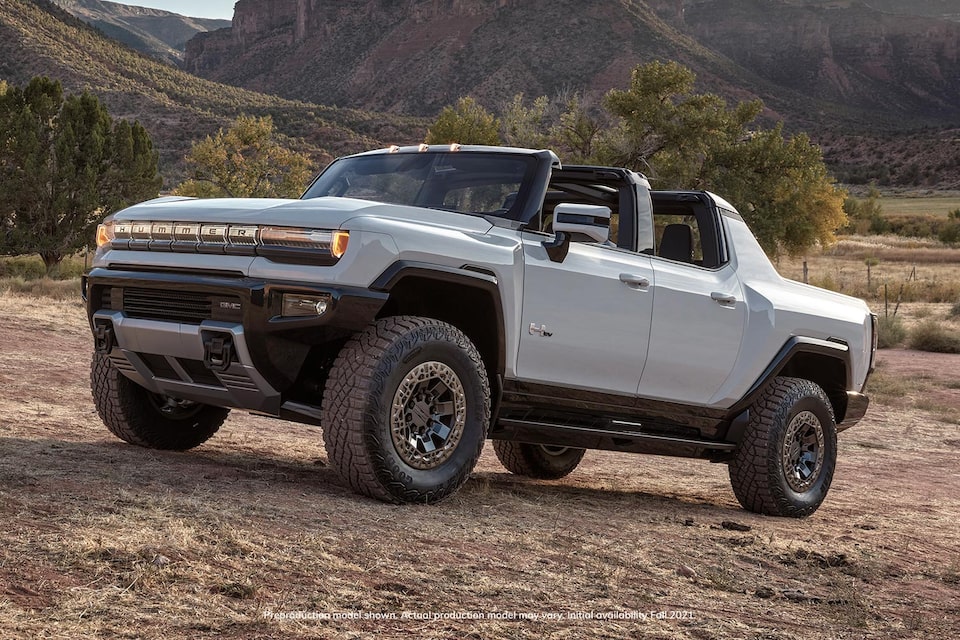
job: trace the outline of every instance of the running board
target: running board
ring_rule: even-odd
[[[703,454],[710,452],[731,452],[737,450],[737,444],[731,442],[702,440],[693,438],[648,433],[626,430],[581,427],[538,421],[507,418],[501,418],[490,432],[490,438],[540,444],[548,444],[580,448],[651,453],[662,455],[697,456],[696,450]],[[642,424],[612,419],[610,425],[638,428]]]

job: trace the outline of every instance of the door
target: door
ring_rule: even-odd
[[[517,371],[520,380],[634,396],[643,371],[647,350],[653,304],[654,274],[649,256],[610,246],[573,242],[563,262],[552,262],[541,244],[542,235],[524,234],[524,283]]]
[[[638,395],[645,398],[695,405],[709,405],[735,366],[741,347],[747,312],[741,285],[734,265],[730,262],[722,218],[716,205],[707,194],[678,193],[654,194],[654,217],[658,240],[658,255],[652,259],[655,281],[655,299],[647,363],[637,390]]]

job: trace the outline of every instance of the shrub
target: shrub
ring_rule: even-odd
[[[953,305],[947,315],[947,319],[955,319],[960,317],[960,302]]]
[[[906,337],[906,330],[900,318],[894,315],[888,315],[879,317],[878,324],[878,348],[891,348],[900,345]]]
[[[960,353],[960,335],[952,332],[933,319],[929,319],[915,327],[910,333],[909,344],[910,348],[923,351],[946,353]]]
[[[939,232],[938,236],[941,242],[948,244],[955,244],[960,242],[960,223],[954,222],[943,227]]]

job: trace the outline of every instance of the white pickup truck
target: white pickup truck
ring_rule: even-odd
[[[728,464],[733,491],[745,509],[774,515],[805,516],[817,510],[829,490],[837,458],[837,432],[858,422],[868,407],[864,390],[876,350],[875,318],[862,301],[780,278],[733,205],[706,191],[652,191],[644,176],[622,168],[562,165],[553,152],[511,148],[423,145],[370,152],[337,159],[317,178],[300,200],[159,198],[115,213],[99,227],[94,265],[83,285],[96,347],[91,374],[94,400],[107,428],[128,443],[182,451],[210,439],[233,408],[321,426],[330,463],[355,491],[392,502],[430,502],[450,495],[468,478],[488,438],[508,471],[537,478],[559,478],[574,470],[587,448],[699,458]]]

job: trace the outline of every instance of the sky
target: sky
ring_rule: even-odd
[[[191,17],[216,18],[230,20],[233,15],[233,8],[236,0],[114,0],[123,4],[160,9]]]

